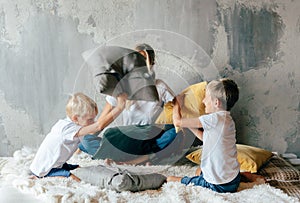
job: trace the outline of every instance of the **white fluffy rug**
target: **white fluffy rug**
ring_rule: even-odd
[[[46,178],[34,180],[29,179],[28,173],[28,169],[34,156],[34,150],[28,148],[24,148],[15,152],[13,157],[9,158],[0,158],[0,169],[1,173],[0,178],[0,202],[77,202],[91,203],[96,202],[143,202],[155,203],[162,202],[223,202],[234,202],[238,203],[243,202],[270,202],[274,203],[278,202],[283,203],[299,202],[297,198],[290,197],[280,190],[265,184],[255,185],[249,189],[244,189],[238,192],[222,194],[214,192],[208,189],[191,185],[187,186],[179,183],[166,183],[158,190],[149,190],[135,193],[129,192],[118,193],[114,191],[104,189],[82,182],[78,183],[70,179],[60,178]],[[175,175],[180,176],[187,175],[192,176],[197,167],[185,166],[120,166],[123,168],[127,168],[132,171],[145,172],[157,172],[166,175]],[[103,164],[103,160],[93,160],[88,156],[83,153],[78,155],[74,155],[68,163],[76,163],[83,167],[92,165]],[[249,188],[249,185],[245,184],[242,188]]]

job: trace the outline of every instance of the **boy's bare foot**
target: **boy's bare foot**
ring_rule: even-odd
[[[195,174],[196,176],[200,176],[201,172],[201,168],[199,168],[201,167],[197,168]]]
[[[78,148],[75,152],[75,154],[80,154],[82,151]]]
[[[77,182],[80,182],[82,180],[73,174],[71,174],[70,177]]]
[[[266,181],[264,177],[260,175],[249,173],[251,172],[241,172],[241,176],[245,178],[247,181],[248,182],[256,182],[265,183]]]
[[[167,178],[167,182],[181,182],[182,177],[172,176],[168,176]]]

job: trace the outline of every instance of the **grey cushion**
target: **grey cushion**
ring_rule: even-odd
[[[115,176],[112,180],[111,184],[115,190],[120,192],[123,191],[130,191],[135,192],[150,189],[159,189],[166,180],[166,178],[164,175],[156,173],[146,174],[129,174],[131,173],[127,172],[124,174]]]
[[[84,52],[82,55],[88,66],[92,69],[92,73],[94,78],[94,83],[98,92],[112,96],[116,96],[123,92],[127,92],[129,100],[138,100],[155,101],[159,99],[158,93],[155,85],[155,81],[153,77],[148,73],[148,69],[146,65],[145,58],[140,53],[133,50],[121,47],[115,46],[101,46],[101,47]]]
[[[83,181],[100,187],[100,188],[104,188],[114,190],[119,192],[126,191],[130,191],[134,192],[139,191],[150,189],[156,189],[160,187],[166,180],[165,176],[157,173],[145,174],[135,174],[130,172],[126,170],[122,170],[118,168],[110,168],[100,165],[94,166],[84,167],[78,168],[72,172],[72,173],[78,177]]]

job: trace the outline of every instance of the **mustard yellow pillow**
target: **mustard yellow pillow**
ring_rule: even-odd
[[[199,117],[199,116],[204,114],[205,112],[205,107],[203,103],[202,102],[205,96],[205,90],[207,83],[208,82],[201,82],[190,86],[183,90],[180,94],[185,94],[183,107],[181,109],[181,114],[183,118],[188,118]],[[164,105],[164,109],[163,111],[157,119],[155,123],[158,124],[172,124],[173,122],[172,115],[173,107],[171,102],[168,103]]]
[[[256,173],[261,166],[270,158],[273,156],[272,152],[259,148],[247,145],[237,144],[237,155],[238,161],[240,164],[240,169],[241,171],[245,171],[253,173]],[[191,153],[186,156],[186,158],[193,162],[197,164],[200,164],[202,149],[198,149]]]
[[[158,124],[172,124],[173,122],[172,116],[173,112],[172,114],[173,108],[173,103],[171,102],[169,102],[164,105],[163,110],[160,114],[155,123]]]

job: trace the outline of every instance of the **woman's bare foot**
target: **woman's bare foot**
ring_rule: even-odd
[[[124,162],[119,162],[115,161],[112,159],[107,158],[107,159],[104,160],[104,162],[105,164],[110,166],[110,165],[114,164],[121,165],[127,164]]]
[[[149,156],[148,155],[144,155],[132,160],[121,162],[120,161],[118,162],[108,158],[104,160],[104,163],[108,165],[116,164],[119,165],[139,165],[143,164],[147,166],[149,166],[152,164],[147,160],[149,160]]]
[[[180,182],[182,178],[183,177],[172,176],[168,176],[167,178],[167,182]]]
[[[149,161],[145,163],[145,166],[151,166],[152,165],[151,162],[149,162]]]
[[[28,179],[36,180],[34,179],[38,179],[38,177],[34,175],[32,175],[28,177],[30,178]]]
[[[110,166],[111,165],[114,163],[117,163],[111,159],[108,159],[108,158],[104,160],[104,162],[105,164]]]

